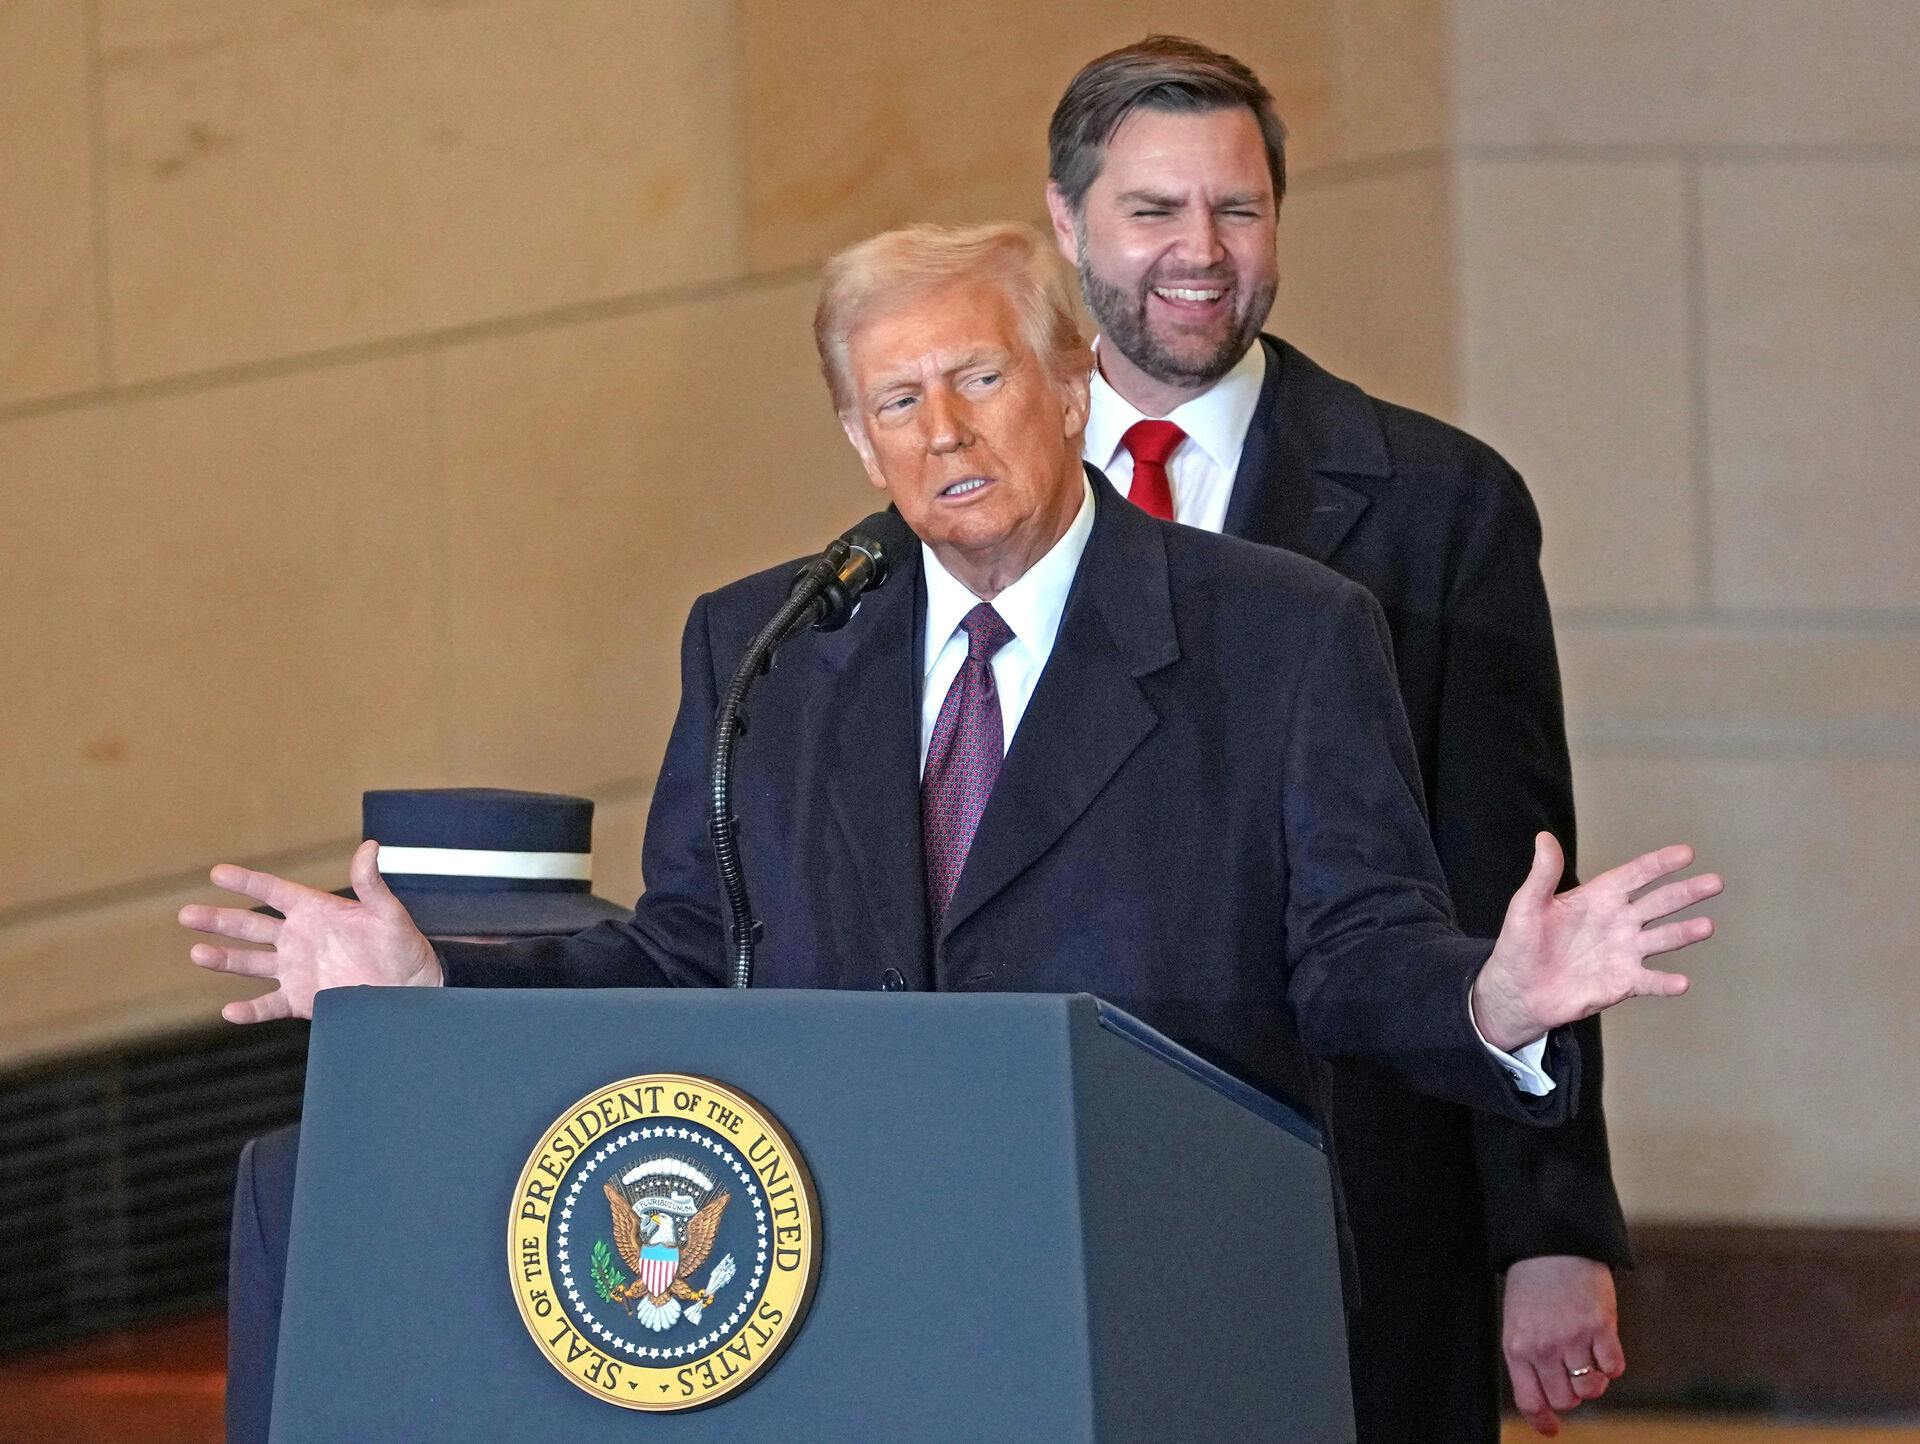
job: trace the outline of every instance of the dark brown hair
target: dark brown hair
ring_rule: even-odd
[[[1073,78],[1055,109],[1049,127],[1049,175],[1077,215],[1104,161],[1106,147],[1118,126],[1137,108],[1198,113],[1243,106],[1253,112],[1261,133],[1277,206],[1285,190],[1284,145],[1287,133],[1268,90],[1248,67],[1233,57],[1182,37],[1150,34],[1145,40],[1094,59]]]

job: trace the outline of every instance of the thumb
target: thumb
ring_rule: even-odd
[[[363,904],[386,910],[400,905],[381,876],[378,866],[379,843],[369,838],[358,847],[351,860],[349,872],[349,881],[358,900]]]
[[[1565,854],[1552,833],[1542,831],[1535,835],[1533,862],[1520,892],[1535,896],[1541,902],[1549,901],[1555,894],[1565,869]]]

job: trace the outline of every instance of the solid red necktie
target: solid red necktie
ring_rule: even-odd
[[[968,654],[947,693],[931,735],[923,785],[923,841],[930,913],[936,923],[946,910],[956,888],[972,840],[1001,765],[1004,748],[1003,721],[989,660],[1015,634],[988,603],[979,603],[959,624],[968,637]]]
[[[1186,438],[1184,431],[1174,423],[1164,420],[1143,420],[1134,424],[1123,436],[1122,443],[1132,456],[1134,464],[1129,499],[1151,515],[1164,520],[1172,520],[1175,513],[1166,463]]]

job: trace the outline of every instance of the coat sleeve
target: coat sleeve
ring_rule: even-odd
[[[1287,899],[1288,996],[1304,1045],[1322,1058],[1369,1058],[1393,1068],[1414,1088],[1526,1123],[1557,1124],[1566,1113],[1567,1085],[1540,1100],[1521,1093],[1475,1034],[1467,1010],[1468,993],[1492,946],[1457,931],[1424,814],[1418,765],[1394,680],[1385,620],[1373,598],[1357,585],[1341,581],[1312,625],[1286,731],[1283,798]],[[1553,1075],[1571,1085],[1579,1075],[1579,1054],[1558,1029],[1548,1052]]]
[[[1539,563],[1541,532],[1537,514],[1520,477],[1503,467],[1474,526],[1463,539],[1444,616],[1440,702],[1432,792],[1433,834],[1462,930],[1472,936],[1496,937],[1509,900],[1530,870],[1533,835],[1544,830],[1556,835],[1567,855],[1566,887],[1576,881],[1574,805],[1554,636]],[[1603,1061],[1600,1018],[1573,1025],[1583,1063],[1571,1122],[1555,1130],[1528,1129],[1482,1114],[1472,1120],[1489,1253],[1498,1269],[1524,1257],[1571,1253],[1622,1266],[1630,1261],[1625,1226],[1611,1174],[1602,1095]]]
[[[642,856],[646,887],[629,922],[604,922],[571,937],[530,939],[509,944],[436,943],[448,985],[506,987],[720,986],[725,980],[726,947],[717,867],[708,851],[706,783],[712,721],[718,702],[709,628],[710,599],[702,597],[694,606],[682,637],[681,700],[651,801]]]

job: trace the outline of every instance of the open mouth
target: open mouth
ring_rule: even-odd
[[[1230,288],[1222,286],[1172,285],[1156,285],[1151,288],[1151,294],[1164,305],[1178,313],[1195,316],[1210,314],[1225,305]]]
[[[938,494],[940,498],[952,500],[964,499],[975,494],[991,484],[991,479],[983,477],[969,477],[954,482],[943,488]]]

